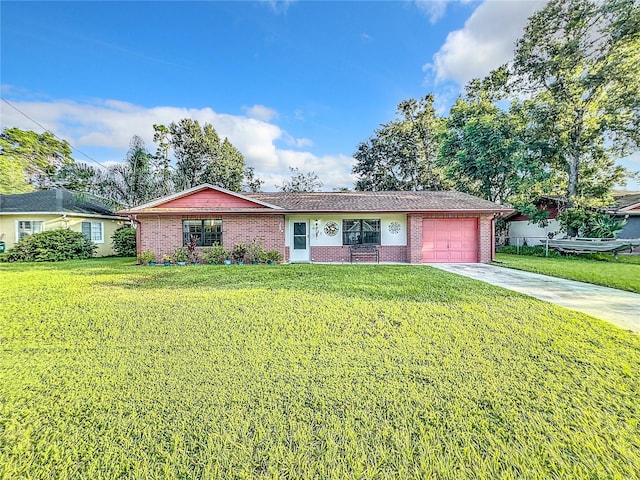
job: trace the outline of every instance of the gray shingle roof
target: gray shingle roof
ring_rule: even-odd
[[[510,211],[510,209],[486,200],[460,192],[450,191],[387,191],[385,192],[325,192],[303,193],[244,193],[248,197],[282,207],[286,210],[293,211],[316,211],[320,212],[359,211],[385,211],[389,212],[469,210],[502,211]]]
[[[53,189],[49,190],[43,190],[20,194],[0,194],[0,213],[17,213],[36,212],[59,213],[75,213],[114,216],[113,210],[93,197],[85,194],[81,194],[59,189]]]
[[[616,209],[623,209],[631,206],[636,204],[640,204],[640,193],[633,193],[635,194],[613,195],[616,202]]]

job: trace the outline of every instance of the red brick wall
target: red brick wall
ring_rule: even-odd
[[[479,262],[485,263],[493,260],[493,215],[457,214],[408,214],[407,219],[407,246],[380,246],[380,262],[397,262],[422,263],[422,218],[479,218]],[[289,260],[289,248],[285,246],[285,215],[223,215],[215,217],[223,219],[223,244],[226,249],[232,249],[234,243],[249,243],[256,238],[263,238],[263,247],[267,250],[276,249],[284,255],[285,261]],[[182,219],[194,219],[205,218],[196,216],[182,217],[149,216],[140,218],[140,241],[138,245],[139,253],[147,249],[155,253],[159,260],[164,253],[172,255],[176,248],[182,246]],[[347,246],[311,246],[311,262],[349,262],[349,251]]]
[[[311,261],[321,263],[325,262],[340,263],[350,263],[349,246],[311,246]],[[407,262],[407,246],[379,246],[379,254],[381,262],[398,262],[400,263]],[[375,258],[367,257],[369,258],[361,257],[356,260],[359,262],[371,261],[375,262]]]
[[[494,230],[493,215],[486,215],[479,218],[479,241],[480,245],[479,250],[479,257],[478,261],[481,263],[487,263],[492,261],[494,256]]]
[[[222,238],[224,247],[231,250],[234,243],[250,243],[253,239],[261,238],[263,247],[267,250],[276,249],[285,255],[285,236],[284,232],[285,226],[284,215],[223,215],[214,217],[223,221],[222,227],[223,233]],[[211,219],[212,217],[199,217],[195,216],[183,217],[148,216],[139,218],[140,224],[140,241],[138,245],[139,253],[148,249],[154,253],[159,260],[163,254],[172,255],[177,248],[183,246],[182,229],[182,219]]]
[[[407,255],[409,263],[422,263],[422,220],[424,216],[420,214],[409,214],[407,217]]]

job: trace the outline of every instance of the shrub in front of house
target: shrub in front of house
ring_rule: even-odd
[[[92,242],[82,233],[64,229],[57,229],[43,232],[28,236],[24,238],[12,248],[8,252],[6,257],[9,262],[23,261],[26,262],[51,262],[78,259],[85,259],[93,257],[98,246]]]
[[[214,245],[210,247],[206,247],[202,249],[202,258],[205,263],[214,264],[222,264],[226,260],[230,258],[230,252],[218,243],[214,243]]]
[[[131,257],[136,256],[137,251],[136,248],[136,229],[130,226],[124,226],[117,229],[111,237],[113,248],[117,256],[124,257]]]
[[[509,246],[499,247],[496,249],[497,253],[514,254],[529,256],[537,256],[541,257],[550,256],[556,257],[557,256],[561,256],[561,254],[553,249],[549,249],[547,254],[545,251],[545,246],[531,246],[525,245],[517,247],[512,245]]]

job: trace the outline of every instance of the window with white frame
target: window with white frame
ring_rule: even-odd
[[[375,244],[380,245],[381,233],[381,223],[380,219],[343,219],[343,245],[366,244]]]
[[[82,233],[94,243],[104,243],[104,235],[103,222],[82,222]]]
[[[32,235],[36,233],[44,232],[44,221],[16,221],[16,237],[17,241],[19,241],[26,236]]]

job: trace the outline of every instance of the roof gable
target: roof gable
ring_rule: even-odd
[[[254,202],[240,197],[215,190],[208,189],[203,190],[157,205],[156,208],[204,208],[213,207],[232,208],[236,207],[241,208],[257,208],[263,206]]]
[[[244,209],[262,209],[266,208],[273,209],[281,209],[281,207],[275,205],[215,186],[208,184],[204,184],[181,192],[160,198],[148,203],[129,209],[131,213],[161,210],[215,210],[219,209],[223,210]]]

